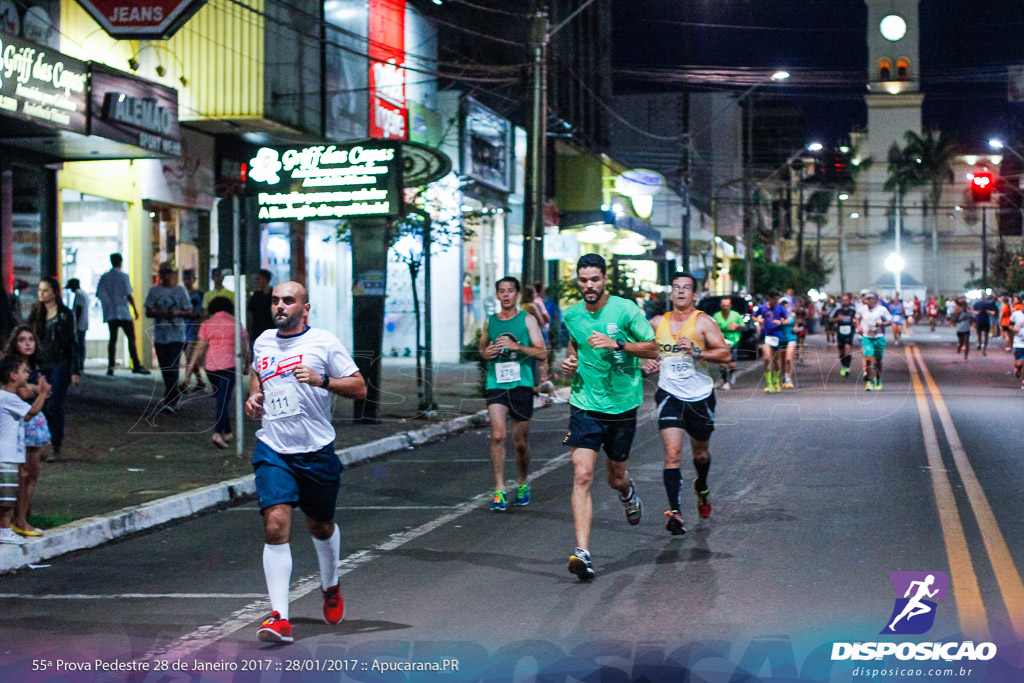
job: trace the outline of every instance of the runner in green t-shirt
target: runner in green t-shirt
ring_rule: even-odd
[[[582,580],[591,580],[595,575],[590,555],[587,549],[592,517],[591,485],[598,451],[603,447],[607,457],[607,480],[612,489],[618,490],[629,524],[638,524],[642,515],[642,501],[636,493],[626,465],[636,426],[636,410],[643,400],[643,389],[638,358],[658,358],[653,331],[641,309],[633,302],[609,295],[605,290],[608,281],[605,260],[597,254],[585,254],[577,263],[577,283],[583,295],[583,301],[569,308],[562,317],[570,335],[568,354],[562,365],[563,372],[573,378],[570,400],[570,425],[564,442],[571,447],[574,470],[574,487],[571,499],[577,548],[570,558],[568,568]]]
[[[722,332],[727,344],[731,350],[731,359],[729,363],[720,365],[723,380],[722,389],[727,390],[731,389],[733,373],[736,369],[738,356],[738,344],[744,324],[742,316],[732,309],[732,302],[730,297],[726,296],[720,300],[720,310],[711,316]]]
[[[520,282],[510,275],[496,282],[496,293],[501,307],[498,313],[489,315],[484,324],[479,347],[481,355],[488,361],[485,394],[491,430],[490,452],[495,482],[495,491],[491,506],[492,511],[501,512],[507,509],[504,470],[506,455],[506,419],[512,419],[512,437],[518,469],[516,505],[524,506],[530,503],[530,489],[527,479],[531,455],[528,442],[530,421],[533,411],[533,361],[546,359],[546,349],[540,328],[535,318],[524,311],[519,311],[517,304],[520,292]]]

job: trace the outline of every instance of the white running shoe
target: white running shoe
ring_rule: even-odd
[[[8,528],[6,529],[0,529],[0,543],[16,545],[23,545],[27,543],[26,539],[17,534],[12,529]]]

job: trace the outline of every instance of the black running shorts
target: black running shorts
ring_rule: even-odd
[[[623,462],[628,459],[636,428],[636,408],[616,415],[585,410],[570,404],[570,418],[569,431],[562,442],[574,448],[585,448],[598,452],[603,447],[608,459],[617,462]]]
[[[655,398],[658,409],[658,429],[679,428],[684,429],[692,438],[698,441],[709,441],[714,428],[714,421],[716,402],[714,391],[705,399],[697,401],[684,401],[664,390],[659,388],[655,394]]]
[[[515,422],[529,421],[532,417],[534,408],[534,395],[532,387],[519,386],[508,390],[500,389],[489,389],[485,391],[486,404],[489,406],[494,404],[507,406],[510,419]]]

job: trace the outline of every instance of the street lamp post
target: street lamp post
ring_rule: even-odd
[[[719,194],[726,189],[740,183],[745,184],[749,179],[744,175],[729,180],[717,186],[712,193],[710,209],[711,213],[713,241],[717,249],[719,231],[718,211],[719,205]],[[813,142],[807,146],[793,153],[784,163],[777,167],[765,178],[757,182],[764,182],[771,181],[780,170],[788,167],[807,149],[814,151],[822,149],[821,143]],[[751,246],[748,242],[747,235],[744,235],[745,258],[749,275],[751,261],[749,256]],[[752,293],[752,283],[747,288],[747,293]],[[717,274],[713,274],[712,279],[717,279]]]
[[[846,242],[844,224],[844,213],[843,202],[848,200],[850,195],[844,192],[837,195],[837,223],[838,245],[839,256],[838,263],[840,282],[840,290],[846,293],[845,261],[846,253]]]
[[[997,150],[1001,150],[1005,149],[1011,152],[1016,158],[1022,162],[1022,171],[1024,171],[1024,156],[1011,146],[1007,144],[999,138],[990,138],[989,143],[990,147]],[[1024,235],[1024,197],[1021,200],[1020,214],[1021,218],[1021,227],[1022,235]],[[1018,191],[1022,196],[1024,194],[1018,186]],[[1000,242],[1002,239],[1002,233],[1000,233]],[[1019,175],[1018,177],[1018,185],[1020,184]]]
[[[746,156],[743,175],[744,181],[743,193],[744,205],[743,225],[745,252],[745,283],[748,294],[753,291],[753,216],[752,193],[753,155],[753,100],[750,96],[764,83],[755,83],[739,96],[737,103],[747,100],[746,134]],[[778,69],[769,76],[770,80],[777,83],[784,81],[790,77],[789,71]]]

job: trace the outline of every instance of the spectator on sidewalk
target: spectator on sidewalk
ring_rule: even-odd
[[[520,308],[535,318],[544,336],[545,344],[547,340],[546,334],[542,331],[549,325],[551,320],[542,302],[537,299],[537,290],[531,285],[526,285],[522,291]],[[549,380],[549,366],[547,357],[540,360],[534,360],[534,378],[535,384],[538,388]]]
[[[209,317],[200,327],[196,351],[189,364],[189,374],[202,362],[207,374],[216,391],[214,433],[211,441],[218,447],[225,450],[233,439],[231,421],[232,399],[236,382],[235,363],[235,329],[241,336],[241,348],[244,355],[242,365],[245,369],[244,374],[248,374],[249,341],[243,328],[236,322],[233,303],[225,297],[216,297],[211,301],[208,309]]]
[[[560,323],[560,313],[557,303],[551,298],[546,295],[546,287],[542,281],[535,281],[534,286],[537,296],[537,302],[546,311],[548,323],[541,328],[543,338],[547,351],[546,357],[547,361],[547,368],[551,367],[554,361],[554,351]],[[550,373],[547,373],[539,387],[539,391],[543,393],[553,393],[554,386],[550,379]]]
[[[51,436],[45,415],[39,413],[25,423],[25,462],[19,465],[18,488],[17,500],[13,518],[12,529],[21,536],[34,537],[43,535],[41,531],[28,524],[28,516],[31,506],[31,502],[40,473],[41,448],[51,445]],[[18,394],[25,402],[32,403],[42,391],[40,380],[46,381],[38,366],[39,346],[36,336],[29,327],[23,325],[15,328],[3,348],[2,355],[20,358],[29,370],[29,375],[26,385],[18,390]]]
[[[10,296],[4,291],[0,291],[0,321],[0,339],[7,339],[17,324],[18,322],[14,315],[11,303]]]
[[[17,498],[20,466],[25,462],[25,422],[37,416],[50,393],[45,377],[40,380],[40,392],[30,406],[17,394],[27,383],[29,373],[26,365],[18,356],[10,355],[0,360],[0,443],[0,543],[23,545],[26,541],[11,528]]]
[[[51,394],[43,409],[51,432],[52,454],[49,460],[53,462],[60,461],[66,421],[65,406],[68,392],[72,384],[77,386],[81,377],[77,344],[76,324],[74,313],[58,298],[61,291],[59,283],[54,277],[44,277],[38,287],[38,299],[29,316],[28,324],[38,339],[40,352],[40,370],[44,373],[51,388]]]
[[[84,370],[86,354],[86,335],[89,324],[89,297],[81,287],[79,278],[70,278],[65,287],[73,293],[72,308],[76,321],[76,337],[79,355],[79,368]]]
[[[235,301],[235,293],[223,287],[224,279],[223,269],[219,268],[214,268],[211,273],[211,278],[214,284],[213,288],[204,294],[203,303],[204,308],[208,309],[211,301],[215,298],[219,296],[228,298],[233,304]]]
[[[196,275],[194,269],[184,269],[183,274],[183,283],[190,300],[192,314],[186,321],[185,364],[187,369],[185,377],[182,383],[182,391],[187,392],[191,383],[193,372],[196,379],[197,390],[201,392],[205,391],[206,383],[198,365],[192,362],[196,356],[198,345],[198,337],[200,326],[204,313],[203,298],[205,293],[195,288]]]
[[[256,289],[250,297],[247,314],[247,326],[249,338],[253,343],[263,331],[275,327],[271,308],[272,290],[271,286],[272,274],[269,270],[261,269],[256,277]]]
[[[144,305],[147,317],[154,319],[153,338],[155,350],[165,386],[165,392],[160,409],[173,414],[180,398],[179,380],[180,376],[180,362],[185,342],[185,321],[192,316],[192,307],[188,294],[184,288],[177,284],[177,274],[170,262],[162,262],[158,268],[159,283],[149,290]]]
[[[123,260],[120,253],[110,254],[111,269],[102,275],[97,285],[96,296],[101,302],[104,321],[108,326],[109,334],[107,375],[113,377],[117,347],[118,330],[122,330],[128,342],[133,373],[147,375],[151,373],[140,360],[137,350],[133,321],[139,317],[129,276],[121,270]]]

